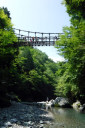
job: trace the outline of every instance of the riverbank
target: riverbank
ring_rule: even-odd
[[[49,125],[47,124],[52,125],[53,117],[52,113],[50,111],[46,111],[46,109],[44,109],[41,107],[34,105],[28,105],[16,102],[14,102],[10,107],[6,108],[0,108],[0,128],[46,128],[43,126]]]

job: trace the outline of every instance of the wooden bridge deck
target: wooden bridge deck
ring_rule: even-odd
[[[55,45],[55,41],[49,41],[51,42],[47,41],[45,41],[41,42],[43,41],[35,42],[23,42],[25,41],[21,42],[20,40],[19,45],[22,46],[54,46]]]

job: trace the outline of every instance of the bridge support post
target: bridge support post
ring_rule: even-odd
[[[43,45],[43,32],[42,34],[42,47]]]
[[[35,47],[37,42],[36,32],[35,33]]]
[[[20,32],[21,30],[19,28],[19,34],[18,41],[18,45],[20,45]]]
[[[20,32],[21,30],[19,28],[19,35],[20,37]]]
[[[49,34],[49,47],[50,45],[50,32]]]
[[[28,43],[29,41],[29,30],[28,32]]]

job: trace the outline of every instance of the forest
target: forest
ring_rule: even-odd
[[[56,63],[49,59],[47,55],[38,50],[28,46],[19,47],[18,44],[18,40],[14,32],[13,26],[11,22],[10,12],[6,7],[0,8],[0,107],[5,107],[10,105],[10,100],[23,101],[46,101],[47,97],[49,97],[49,99],[53,99],[58,96],[68,97],[71,102],[72,102],[76,100],[80,100],[81,102],[85,103],[85,15],[84,11],[85,7],[85,1],[83,0],[75,0],[73,1],[69,0],[64,0],[63,3],[66,7],[68,13],[70,17],[71,26],[69,27],[64,27],[63,30],[64,33],[56,43],[56,47],[59,51],[60,55],[64,57],[65,58],[65,62],[58,62]]]

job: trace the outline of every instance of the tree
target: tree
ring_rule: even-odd
[[[11,21],[7,16],[8,15],[5,15],[3,10],[1,8],[0,10],[0,67],[3,69],[9,68],[12,62],[17,54],[17,52],[18,52],[16,47],[14,47],[14,42],[18,41],[17,40],[17,39],[14,33],[12,26]]]
[[[7,7],[5,7],[1,8],[5,11],[4,12],[8,17],[9,18],[11,19],[10,15],[10,11],[8,11]]]
[[[64,0],[64,4],[66,5],[67,11],[67,13],[72,17],[81,19],[79,18],[81,18],[85,19],[85,12],[84,14],[85,6],[85,0],[71,0],[67,1],[69,0]]]
[[[16,60],[15,69],[13,71],[15,70],[15,74],[14,75],[16,82],[17,83],[12,86],[11,87],[11,91],[15,91],[13,92],[18,95],[21,99],[21,100],[30,101],[28,100],[35,101],[46,100],[47,97],[51,98],[50,99],[54,96],[54,92],[55,88],[54,86],[56,83],[55,77],[56,77],[55,73],[57,69],[55,63],[49,59],[45,53],[43,53],[37,49],[32,48],[27,46],[23,47],[20,47],[19,50],[19,54]],[[14,82],[13,79],[12,81]]]
[[[13,30],[12,25],[10,18],[8,18],[8,16],[4,13],[3,9],[0,8],[0,97],[4,97],[2,95],[4,95],[5,97],[5,95],[7,92],[7,88],[10,78],[11,74],[10,73],[11,66],[18,52],[18,50],[15,46],[14,48],[14,42],[18,41],[17,40],[16,36],[15,35]]]
[[[76,99],[84,99],[85,95],[85,79],[84,81],[85,73],[85,18],[83,12],[84,14],[84,9],[83,5],[85,5],[85,4],[84,0],[79,0],[81,1],[76,0],[72,1],[71,0],[69,1],[65,0],[65,4],[67,8],[67,11],[71,17],[71,21],[72,25],[69,27],[64,27],[63,32],[64,30],[64,35],[62,35],[60,40],[58,41],[57,42],[57,47],[66,60],[66,65],[65,63],[66,69],[62,75],[62,76],[59,80],[58,88],[60,88],[60,86],[63,86],[62,94],[64,93],[67,97],[69,94],[69,97],[76,97]],[[79,10],[76,9],[80,8],[79,9]],[[62,84],[61,82],[62,80]]]
[[[30,49],[29,47],[20,47],[19,51],[20,49],[20,54],[18,56],[18,62],[20,67],[21,67],[24,72],[28,72],[33,69],[34,69],[34,64],[33,60]]]

